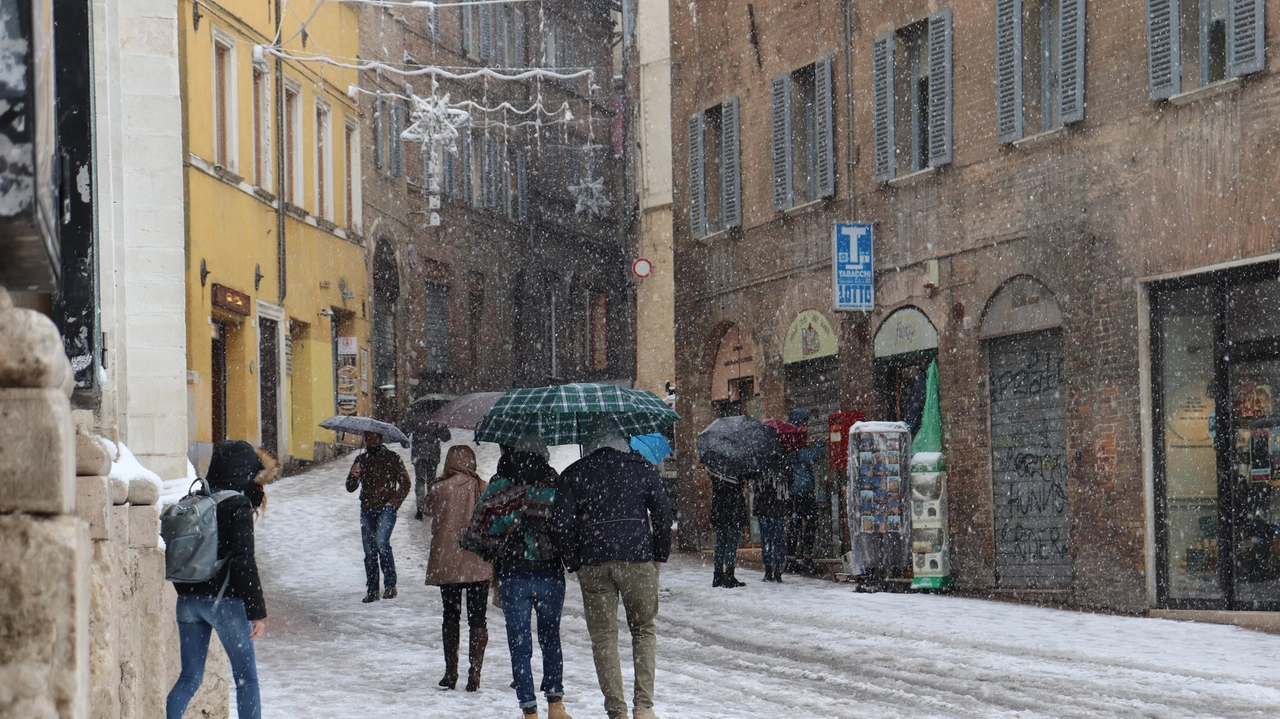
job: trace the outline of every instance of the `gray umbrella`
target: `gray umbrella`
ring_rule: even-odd
[[[446,404],[430,416],[429,420],[445,426],[465,429],[474,430],[484,416],[504,394],[503,392],[481,392],[460,396]]]
[[[735,416],[717,419],[697,436],[696,443],[698,458],[710,471],[730,477],[737,478],[745,474],[761,471],[769,458],[780,452],[779,436],[775,429],[750,416]]]
[[[323,422],[319,426],[325,429],[341,432],[361,434],[367,432],[381,434],[386,442],[399,442],[406,447],[410,444],[408,437],[399,429],[391,424],[365,417],[337,415]]]

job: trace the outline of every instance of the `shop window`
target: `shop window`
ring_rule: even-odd
[[[904,174],[952,163],[952,26],[950,9],[932,15],[927,19],[896,31],[882,34],[873,40],[873,129],[876,181],[886,182],[898,176],[900,169]]]
[[[1185,91],[1242,75],[1265,70],[1265,0],[1147,0],[1147,29],[1150,93],[1153,100],[1166,99]]]
[[[1000,0],[997,4],[996,48],[997,56],[997,105],[1000,142],[1006,143],[1021,139],[1024,135],[1050,131],[1067,123],[1082,120],[1084,110],[1085,0]]]
[[[608,369],[608,337],[607,314],[607,296],[603,293],[590,293],[589,298],[589,352],[592,371],[602,371]]]
[[[878,329],[873,342],[875,361],[875,385],[884,410],[883,420],[902,421],[911,425],[913,432],[918,430],[924,407],[927,367],[937,356],[938,337],[936,329],[921,311],[913,307],[906,307],[893,312]]]
[[[692,236],[697,238],[742,225],[741,182],[741,157],[739,135],[739,98],[733,97],[721,104],[695,114],[688,120],[689,142],[689,193],[690,225]]]
[[[833,195],[835,178],[834,151],[832,59],[827,55],[813,64],[774,78],[771,84],[771,155],[773,170],[774,207],[777,212]]]

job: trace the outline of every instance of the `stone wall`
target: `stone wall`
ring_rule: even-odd
[[[7,293],[0,287],[0,719],[151,719],[164,715],[164,700],[180,669],[175,611],[176,594],[164,580],[164,556],[159,544],[158,488],[151,483],[128,483],[108,477],[111,464],[99,440],[74,427],[70,407],[71,371],[54,323],[35,311],[13,308]],[[220,647],[214,648],[202,688],[187,717],[228,717],[229,669]]]

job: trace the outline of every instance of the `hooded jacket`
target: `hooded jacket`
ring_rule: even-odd
[[[206,478],[214,492],[230,490],[241,494],[220,503],[217,510],[218,538],[218,558],[227,560],[222,569],[214,578],[202,583],[174,583],[178,595],[216,597],[227,581],[223,598],[237,598],[244,601],[247,618],[252,621],[266,618],[267,614],[255,556],[254,535],[254,509],[262,504],[265,495],[257,480],[270,481],[272,472],[264,466],[257,452],[247,441],[236,440],[219,443],[212,456]]]
[[[402,460],[398,454],[384,445],[374,445],[366,448],[353,464],[353,472],[356,465],[361,466],[361,473],[359,477],[350,472],[345,483],[348,492],[360,491],[360,501],[362,510],[373,510],[390,504],[398,510],[412,488],[412,482]]]
[[[449,449],[442,478],[433,484],[427,495],[427,509],[432,518],[432,531],[426,578],[426,584],[435,586],[489,581],[492,577],[492,567],[473,552],[462,549],[460,544],[476,503],[488,486],[476,472],[476,461],[474,453],[469,447],[458,445]]]
[[[557,535],[564,543],[560,551],[568,571],[612,561],[637,562],[664,562],[669,558],[671,542],[672,509],[655,468],[638,454],[620,451],[606,446],[577,461],[562,473],[554,513]]]

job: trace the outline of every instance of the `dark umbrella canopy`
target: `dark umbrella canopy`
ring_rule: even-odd
[[[362,434],[366,432],[370,432],[382,435],[385,442],[399,442],[404,446],[408,446],[409,440],[402,431],[393,425],[366,417],[337,415],[323,422],[319,426],[325,429],[349,433]]]
[[[481,392],[461,396],[447,403],[428,418],[431,422],[450,427],[474,430],[484,416],[504,394],[503,392]]]
[[[766,465],[767,460],[781,450],[778,433],[775,429],[750,416],[735,416],[717,419],[696,437],[696,446],[699,459],[711,472],[736,478],[746,474],[761,471]]]

